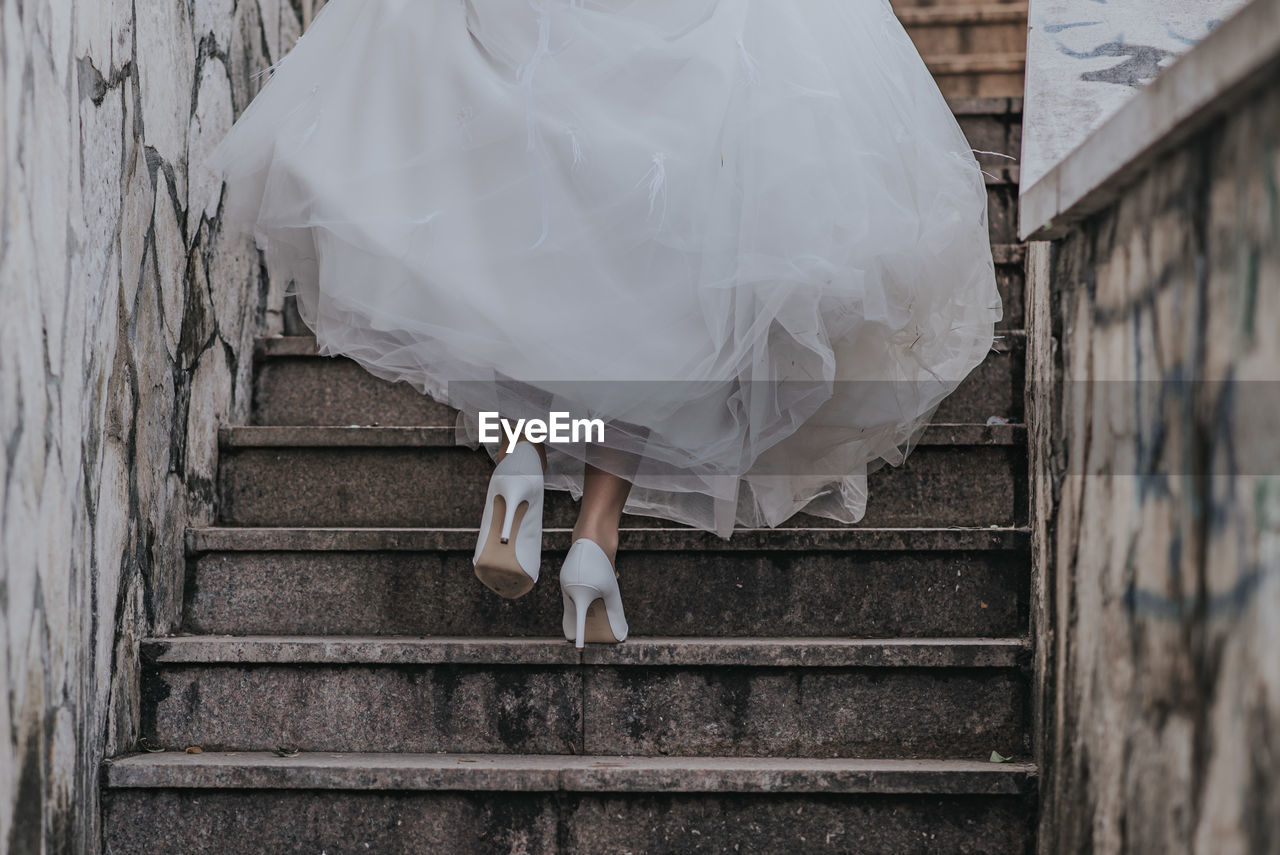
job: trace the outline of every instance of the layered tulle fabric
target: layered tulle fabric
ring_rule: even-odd
[[[513,420],[564,412],[605,421],[604,442],[552,445],[547,485],[580,494],[584,459],[634,480],[628,509],[728,535],[734,525],[777,525],[801,509],[849,523],[864,516],[867,472],[901,462],[939,403],[986,355],[1001,311],[987,232],[985,184],[969,146],[922,60],[883,0],[330,0],[207,163],[227,179],[224,220],[254,229],[271,275],[286,280],[324,355],[348,355],[377,377],[404,382],[459,409],[460,442],[476,442],[476,414],[494,410]]]

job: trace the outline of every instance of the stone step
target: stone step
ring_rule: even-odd
[[[940,55],[926,58],[926,62],[935,74],[979,76],[985,74],[1022,74],[1025,69],[1025,56],[1019,52],[1007,52],[999,54],[973,55],[963,54]],[[980,94],[959,97],[985,97]],[[995,97],[1020,97],[1015,94]]]
[[[988,204],[987,212],[990,240],[993,246],[993,257],[995,254],[994,247],[1016,245],[1018,236],[1017,230],[1018,216],[1020,167],[1009,162],[993,162],[988,158],[982,164],[987,188]],[[979,147],[970,142],[972,148]]]
[[[163,751],[110,758],[104,762],[107,786],[117,789],[211,789],[324,790],[588,792],[717,792],[783,794],[818,793],[924,795],[1017,795],[1034,791],[1037,773],[1033,763],[927,759],[663,757],[415,753],[307,753],[284,757],[273,752],[202,752]]]
[[[1021,638],[792,638],[770,637],[734,638],[671,638],[632,635],[622,644],[591,644],[580,651],[562,637],[533,638],[417,636],[413,637],[172,635],[144,639],[141,643],[143,661],[160,666],[210,665],[352,665],[629,666],[804,668],[1012,668],[1026,664],[1027,643]]]
[[[291,336],[258,339],[255,349],[255,375],[252,416],[253,425],[306,426],[337,425],[454,426],[456,411],[429,398],[405,382],[392,383],[372,375],[349,358],[317,355],[317,343],[312,336]],[[939,407],[934,420],[945,423],[983,423],[993,415],[1019,422],[1023,419],[1023,394],[1025,355],[1025,335],[1020,329],[1002,333],[987,357]],[[1020,313],[1023,276],[1020,268],[1009,267],[1002,276],[1016,294],[1013,310]]]
[[[1025,346],[1025,246],[1016,244],[999,244],[992,247],[998,287],[1002,302],[1003,317],[997,326],[997,334],[1002,336],[999,342],[1005,345],[1004,349],[992,352],[1015,352],[1021,365],[1024,360]],[[1019,399],[1022,391],[1019,386]]]
[[[972,97],[1021,97],[1023,93],[1025,64],[1025,54],[1020,51],[1001,54],[959,54],[926,56],[925,60],[943,95],[949,99]],[[992,240],[1012,240],[998,233],[992,230]]]
[[[1020,529],[877,529],[873,528],[738,530],[728,542],[705,532],[678,528],[624,529],[617,563],[628,617],[634,632],[666,636],[827,636],[850,637],[1010,636],[1026,633],[1029,590],[1028,531]],[[561,602],[556,578],[572,536],[568,529],[546,529],[540,581],[529,595],[513,601],[497,597],[475,579],[471,561],[477,534],[475,529],[229,528],[193,528],[186,533],[188,569],[181,631],[206,634],[548,636],[560,632]],[[670,594],[697,579],[698,597],[673,598]]]
[[[400,425],[445,426],[454,424],[457,411],[432,399],[405,382],[392,383],[371,374],[348,357],[318,357],[315,339],[309,335],[258,339],[255,350],[255,374],[251,420],[254,425]]]
[[[921,8],[937,9],[970,8],[975,5],[976,0],[891,0],[891,5],[895,13],[901,14],[905,11]],[[981,0],[982,4],[1020,9],[1024,14],[1028,5],[1028,0]]]
[[[1028,19],[1028,10],[1025,2],[974,2],[913,5],[905,5],[900,2],[893,2],[894,7],[905,6],[894,12],[904,27],[923,27],[965,24],[1025,23]]]
[[[673,758],[420,754],[300,754],[291,758],[256,752],[162,753],[117,757],[104,762],[103,827],[107,852],[181,855],[260,855],[264,852],[387,853],[448,853],[452,855],[617,855],[643,853],[791,855],[795,853],[889,855],[982,851],[991,855],[1021,855],[1031,850],[1036,769],[1030,764],[946,760]]]
[[[193,637],[144,639],[141,730],[151,746],[182,747],[195,744],[206,750],[267,750],[288,745],[304,751],[382,751],[725,756],[979,758],[1027,753],[1027,644],[1021,639],[666,639],[635,637],[620,645],[593,645],[581,654],[564,639]]]
[[[469,527],[478,523],[492,466],[486,453],[455,445],[453,429],[422,427],[311,427],[247,426],[222,428],[218,486],[219,522],[227,525],[309,527]],[[861,526],[1020,526],[1026,518],[1025,431],[1021,425],[955,425],[931,424],[902,466],[882,468],[869,476],[869,504]],[[567,491],[548,491],[543,524],[547,527],[571,527],[577,513]],[[794,527],[832,527],[837,524],[799,513],[785,524]],[[623,525],[647,527],[664,521],[627,515]]]
[[[1017,165],[1021,152],[1022,118],[1022,101],[1021,97],[987,98],[949,98],[952,111],[984,168]],[[1002,245],[998,244],[992,250],[998,253]]]
[[[315,426],[277,425],[265,426],[251,425],[247,426],[226,426],[219,428],[219,444],[224,449],[275,447],[280,448],[310,447],[327,448],[389,448],[452,449],[456,447],[455,429],[451,426],[438,425],[384,426],[358,425],[333,425]],[[984,424],[935,422],[927,425],[921,434],[916,447],[1016,446],[1025,443],[1025,425],[1004,423]]]
[[[918,50],[927,59],[934,56],[1025,54],[1028,32],[1026,7],[1007,4],[988,3],[963,6],[910,7],[899,10],[897,15]]]

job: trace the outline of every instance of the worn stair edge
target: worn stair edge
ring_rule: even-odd
[[[1023,98],[1016,96],[985,97],[981,96],[969,96],[965,97],[951,97],[946,100],[953,114],[962,117],[980,117],[1021,116],[1023,109]]]
[[[223,427],[219,429],[219,441],[222,448],[303,447],[424,448],[454,447],[458,445],[457,428],[450,426],[308,426],[268,425]],[[1025,425],[1018,423],[992,424],[957,424],[935,423],[925,428],[916,444],[922,446],[996,446],[1023,445],[1026,440]]]
[[[1013,551],[1027,549],[1030,533],[1028,528],[992,527],[737,529],[727,541],[709,532],[684,528],[638,528],[622,530],[620,549],[642,551],[873,551]],[[192,527],[186,530],[185,547],[189,557],[209,552],[279,551],[473,551],[479,529],[467,528]],[[573,535],[570,529],[544,529],[544,549],[567,551]]]
[[[488,791],[830,793],[954,795],[1020,795],[1034,790],[1037,772],[1034,764],[949,760],[736,758],[730,757],[611,757],[607,756],[368,753],[314,752],[284,758],[268,752],[161,752],[105,759],[107,785],[113,788],[219,788],[417,791]]]
[[[952,25],[1014,23],[1025,22],[1028,18],[1028,10],[1026,5],[999,3],[989,3],[960,6],[936,7],[909,7],[895,10],[895,14],[904,27],[919,27]]]
[[[954,75],[996,73],[1023,73],[1025,69],[1025,55],[1020,53],[1001,54],[937,55],[924,57],[926,65],[933,74]]]
[[[262,636],[193,635],[146,638],[141,643],[141,656],[146,663],[164,666],[184,665],[309,664],[340,665],[443,665],[448,664],[550,666],[590,665],[700,667],[705,666],[887,668],[1006,668],[1022,666],[1029,650],[1028,641],[1017,638],[906,638],[884,639],[798,638],[682,638],[632,637],[622,644],[592,645],[579,651],[563,638],[510,638],[342,636]]]

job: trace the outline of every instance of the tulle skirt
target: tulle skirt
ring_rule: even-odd
[[[938,87],[884,0],[331,0],[205,163],[227,181],[222,220],[255,233],[270,275],[286,282],[323,355],[349,356],[378,378],[403,382],[458,409],[459,442],[478,445],[480,413],[545,420],[558,411],[604,427],[549,446],[548,486],[581,495],[584,460],[632,480],[628,510],[728,535],[734,526],[775,526],[800,510],[852,523],[866,512],[868,472],[903,460],[940,403],[986,355],[1001,312],[987,230],[985,186],[976,160]]]

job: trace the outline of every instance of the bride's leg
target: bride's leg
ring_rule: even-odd
[[[581,649],[586,642],[615,643],[625,640],[629,632],[622,605],[616,570],[616,560],[621,516],[632,486],[631,481],[615,472],[632,473],[636,471],[626,455],[593,444],[588,450],[579,515],[572,534],[573,542],[561,569],[560,582],[564,606],[563,627],[565,636]]]
[[[573,539],[588,538],[600,546],[615,566],[618,546],[620,518],[632,485],[629,480],[587,463],[584,478],[584,487],[577,521],[572,532]]]

